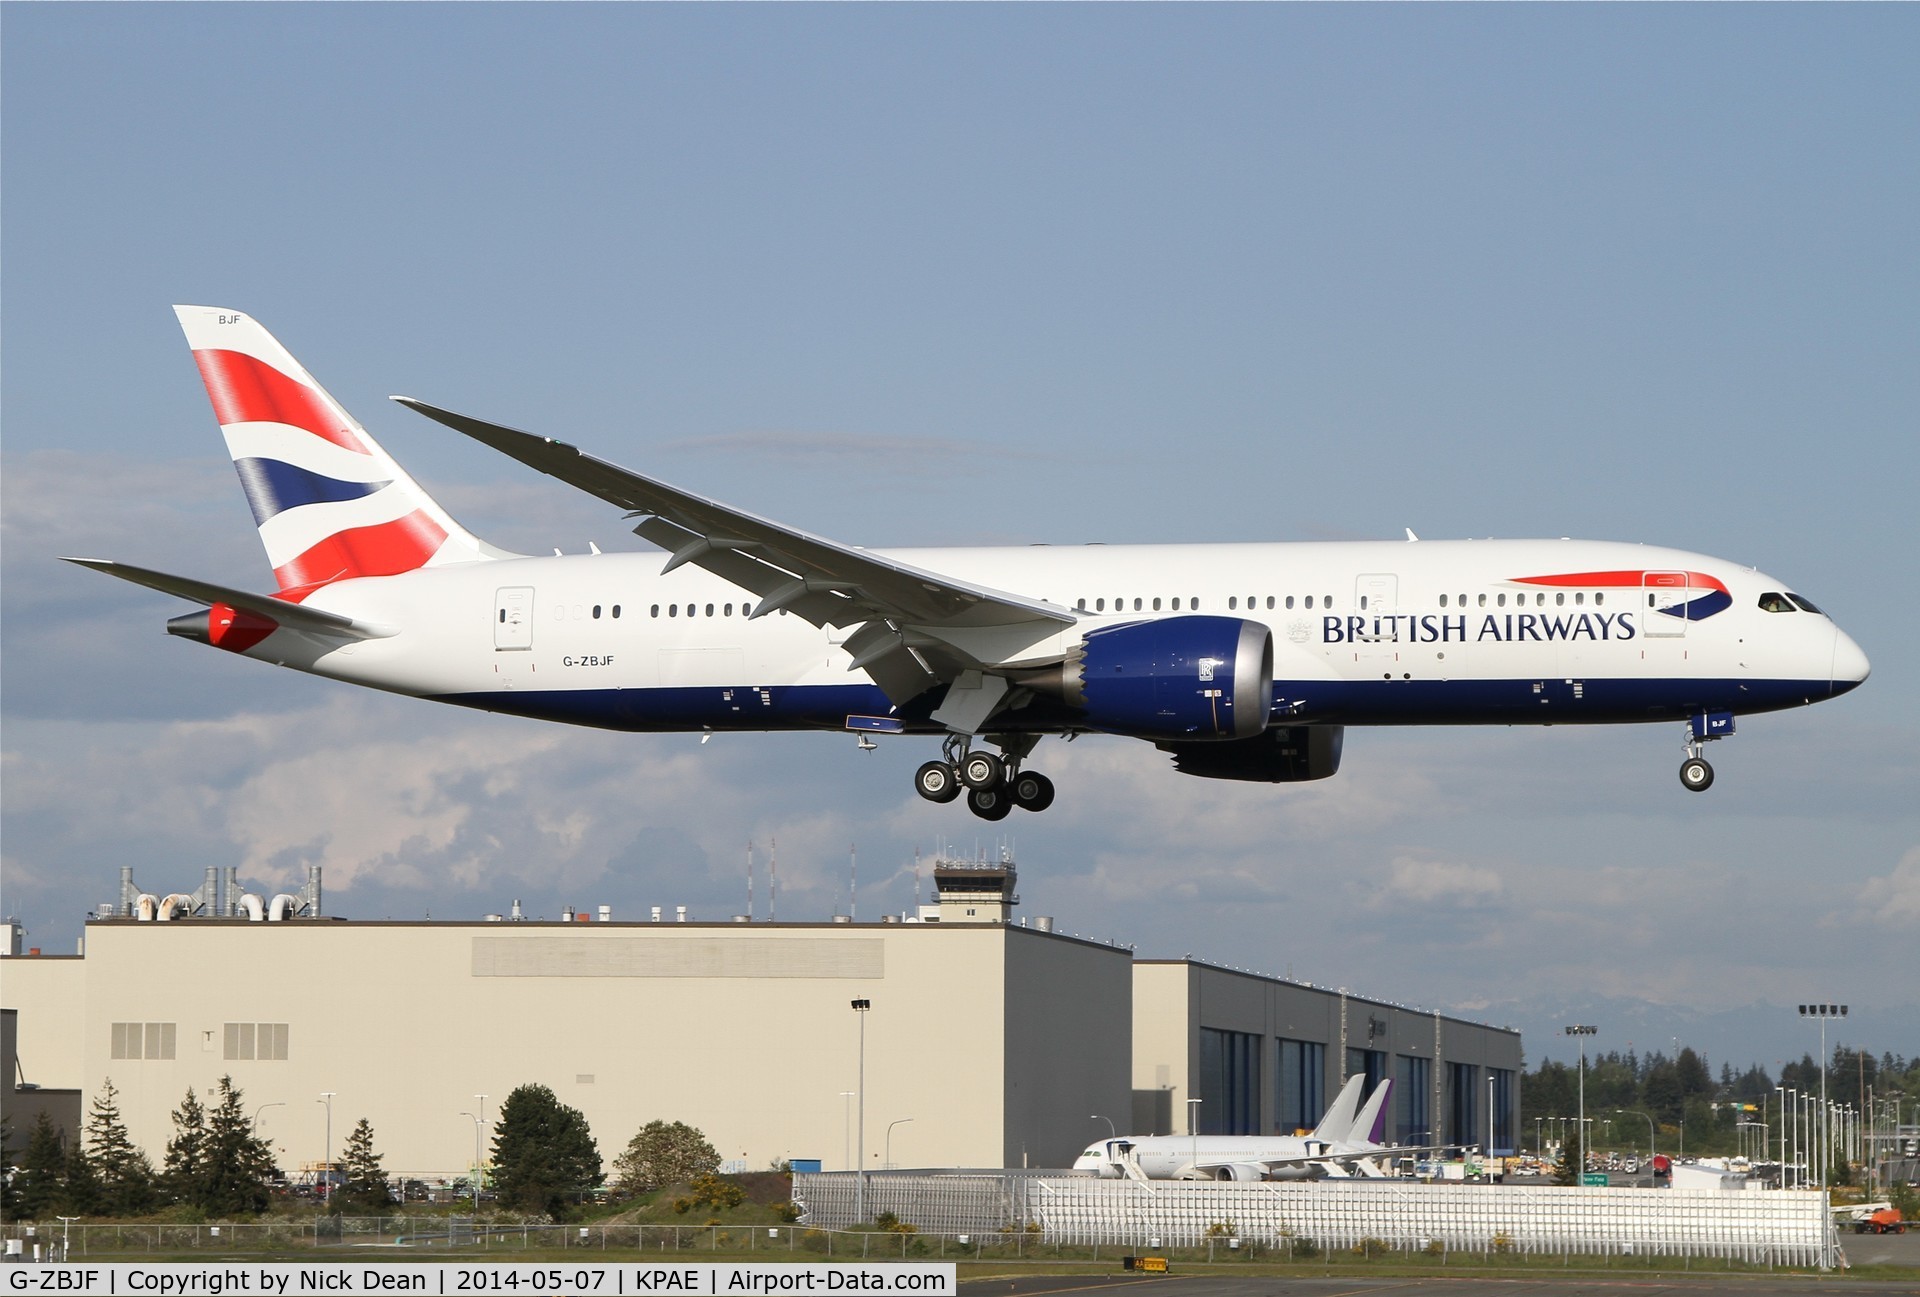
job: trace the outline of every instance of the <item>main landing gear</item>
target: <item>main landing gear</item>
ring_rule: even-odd
[[[915,790],[925,799],[938,803],[952,802],[965,791],[970,811],[984,820],[997,821],[1006,818],[1016,806],[1034,812],[1045,810],[1054,801],[1055,787],[1048,777],[1022,768],[1021,761],[1034,745],[1033,741],[1003,743],[1004,757],[982,750],[972,750],[966,736],[954,735],[945,740],[942,759],[924,763],[915,774]]]

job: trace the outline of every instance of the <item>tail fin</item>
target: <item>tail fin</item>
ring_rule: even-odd
[[[1330,1143],[1347,1139],[1354,1122],[1360,1094],[1365,1079],[1363,1074],[1356,1074],[1349,1078],[1312,1133],[1312,1139]]]
[[[395,574],[429,566],[505,555],[463,529],[416,483],[262,326],[245,314],[218,308],[176,305],[176,314],[188,339],[283,595],[296,601],[312,590],[339,580]]]
[[[1382,1144],[1385,1140],[1389,1102],[1394,1080],[1388,1078],[1382,1080],[1355,1119],[1348,1140],[1354,1143]]]

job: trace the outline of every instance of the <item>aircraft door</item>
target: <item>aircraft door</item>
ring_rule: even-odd
[[[494,638],[497,651],[531,650],[534,591],[532,587],[506,587],[497,590],[494,611]]]
[[[1362,632],[1355,638],[1356,655],[1360,660],[1395,657],[1400,636],[1397,619],[1397,574],[1362,574],[1356,578],[1354,609],[1363,620]]]
[[[1688,621],[1683,611],[1673,616],[1668,609],[1682,609],[1689,599],[1688,574],[1677,571],[1647,571],[1642,576],[1642,633],[1648,637],[1684,637]]]

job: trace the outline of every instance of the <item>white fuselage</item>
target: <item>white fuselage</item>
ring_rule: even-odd
[[[1077,624],[1037,631],[1035,622],[938,632],[984,662],[1011,666],[1057,658],[1094,629],[1192,613],[1258,621],[1273,634],[1274,724],[1597,723],[1681,719],[1698,712],[1751,713],[1810,703],[1848,690],[1867,675],[1866,656],[1828,617],[1785,600],[1792,588],[1759,572],[1702,555],[1621,542],[1487,540],[991,548],[886,551],[904,563],[1053,604],[1072,612]],[[494,710],[626,730],[841,728],[849,715],[898,716],[909,730],[938,731],[923,709],[892,706],[840,646],[852,629],[819,628],[784,611],[749,620],[752,594],[689,564],[663,576],[658,553],[492,559],[338,582],[313,591],[305,606],[392,628],[395,634],[346,644],[284,628],[244,650],[249,655],[369,686]],[[995,728],[1049,733],[1094,727],[1046,708],[996,719]]]

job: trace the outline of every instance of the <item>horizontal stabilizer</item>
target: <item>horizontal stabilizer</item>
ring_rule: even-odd
[[[199,580],[164,573],[107,560],[68,557],[67,561],[132,583],[212,607],[221,605],[293,630],[351,639],[386,638],[396,633],[395,628],[371,624],[268,596],[242,591]]]

